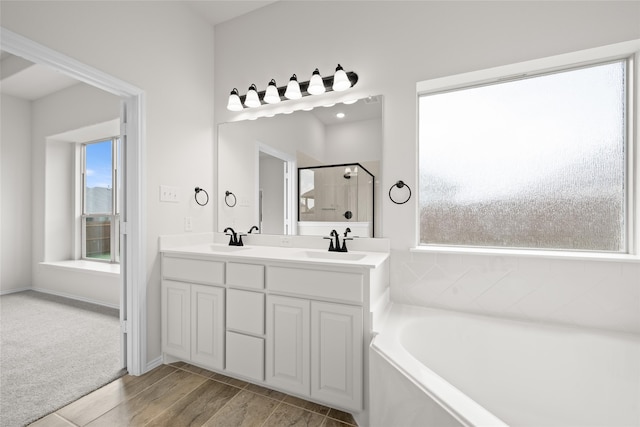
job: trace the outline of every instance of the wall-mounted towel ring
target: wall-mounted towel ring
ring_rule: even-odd
[[[209,201],[209,196],[207,192],[203,189],[199,187],[195,187],[195,193],[194,198],[197,204],[201,206],[205,206]],[[201,203],[198,198],[198,194],[203,191],[206,197],[206,201],[203,202],[205,203]]]
[[[389,199],[396,204],[403,204],[409,201],[412,195],[410,187],[405,183],[401,180],[399,180],[392,186],[391,187],[389,191]],[[408,195],[404,201],[398,201],[394,199],[391,193],[394,188],[402,189],[402,188],[406,187],[408,191]]]
[[[225,191],[225,204],[230,207],[234,207],[236,205],[237,201],[236,197],[233,193],[229,191]],[[230,203],[230,197],[232,197],[232,203]]]

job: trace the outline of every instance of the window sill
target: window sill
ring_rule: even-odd
[[[103,275],[113,277],[120,277],[120,264],[116,264],[96,262],[85,260],[68,260],[70,261],[42,262],[38,265],[61,269],[85,272],[91,274]]]
[[[531,250],[523,249],[472,248],[462,247],[434,246],[419,246],[410,249],[411,252],[420,253],[441,253],[452,254],[475,255],[504,256],[509,256],[556,259],[575,260],[604,261],[627,262],[640,262],[640,255],[618,254],[560,251]]]

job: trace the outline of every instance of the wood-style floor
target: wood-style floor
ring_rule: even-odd
[[[30,425],[32,427],[109,426],[168,426],[172,427],[195,426],[219,427],[256,426],[270,427],[283,426],[346,427],[357,425],[350,414],[196,367],[182,362],[169,365],[163,365],[144,375],[138,377],[127,375],[99,389]]]

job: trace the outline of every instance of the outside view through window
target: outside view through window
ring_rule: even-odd
[[[111,260],[111,229],[114,217],[113,202],[113,180],[114,176],[112,140],[87,144],[85,154],[85,216],[86,224],[84,232],[85,246],[85,253],[87,258]]]
[[[584,250],[625,252],[625,132],[626,96],[625,77],[626,61],[611,63],[501,83],[419,96],[420,243],[471,246]]]

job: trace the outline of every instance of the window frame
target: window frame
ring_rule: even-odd
[[[525,255],[582,258],[629,259],[640,260],[638,246],[640,242],[640,234],[638,212],[638,204],[640,184],[638,180],[640,161],[638,157],[638,90],[640,79],[640,39],[602,47],[477,71],[422,81],[416,84],[416,119],[415,124],[416,138],[415,181],[420,189],[420,178],[419,101],[421,96],[499,83],[511,80],[554,73],[572,69],[627,59],[627,105],[625,129],[625,148],[626,152],[625,165],[625,252],[584,251],[564,249],[493,247],[427,244],[420,243],[420,202],[415,202],[415,232],[414,251],[430,251],[511,255]]]
[[[80,226],[80,240],[81,250],[80,255],[83,260],[108,263],[120,263],[120,229],[119,196],[120,140],[120,136],[111,136],[86,142],[80,143],[80,153],[81,165],[80,169],[81,181]],[[97,213],[86,213],[87,164],[86,157],[86,149],[88,145],[111,141],[111,180],[112,189],[111,212]],[[97,218],[99,217],[108,217],[110,224],[110,259],[104,259],[87,257],[86,250],[86,226],[88,218]]]

